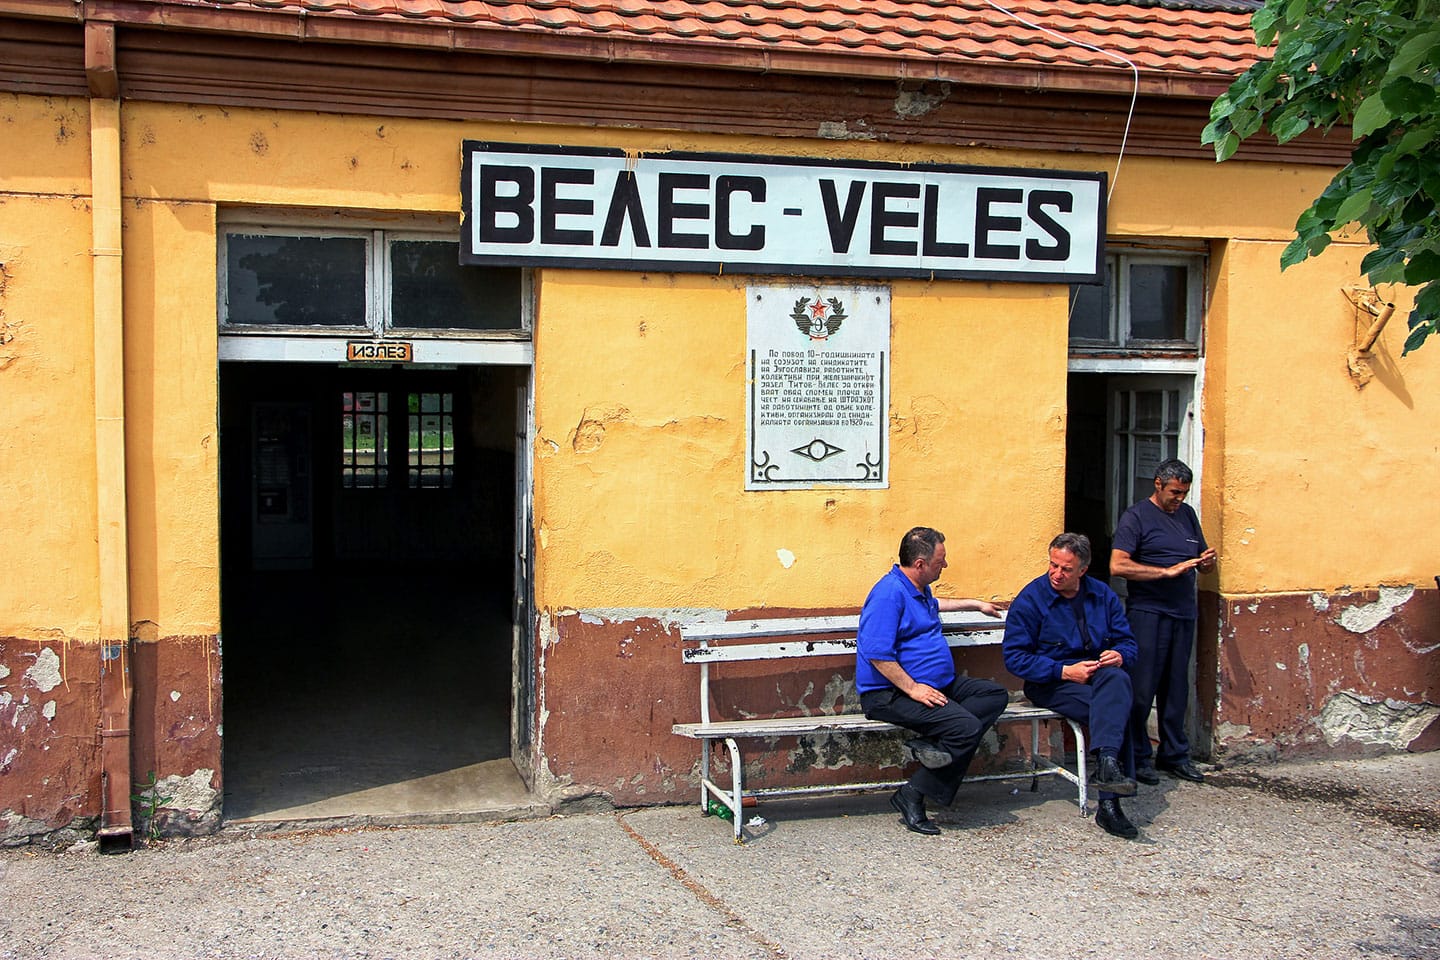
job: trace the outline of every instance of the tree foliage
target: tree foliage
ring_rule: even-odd
[[[1348,123],[1355,143],[1351,159],[1296,222],[1296,236],[1281,253],[1282,270],[1324,251],[1337,231],[1358,223],[1374,247],[1360,265],[1372,284],[1403,284],[1418,288],[1404,350],[1408,354],[1440,329],[1440,122],[1440,0],[1267,0],[1251,19],[1258,44],[1275,49],[1271,58],[1254,63],[1214,103],[1201,142],[1214,144],[1218,162],[1232,157],[1241,141],[1265,128],[1283,144],[1311,129],[1323,131]]]

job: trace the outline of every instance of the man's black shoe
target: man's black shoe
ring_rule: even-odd
[[[1126,839],[1137,839],[1139,831],[1123,812],[1117,799],[1106,799],[1100,801],[1095,816],[1096,823],[1109,834]]]
[[[1108,754],[1102,754],[1097,762],[1094,785],[1100,790],[1122,796],[1134,796],[1137,790],[1136,781],[1125,776],[1115,756]]]
[[[928,769],[939,769],[950,765],[953,761],[952,755],[933,741],[925,738],[916,738],[906,741],[904,746],[908,754]]]
[[[1139,783],[1150,785],[1158,785],[1160,781],[1159,775],[1153,765],[1146,764],[1137,767],[1135,778]]]
[[[1177,778],[1196,783],[1203,783],[1205,779],[1204,775],[1187,759],[1173,763],[1157,763],[1155,767],[1168,773]]]
[[[906,783],[891,798],[891,804],[900,814],[905,827],[914,832],[926,835],[940,835],[941,829],[926,816],[923,795]]]

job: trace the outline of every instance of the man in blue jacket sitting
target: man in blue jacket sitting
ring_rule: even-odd
[[[1002,651],[1007,669],[1024,681],[1024,692],[1031,702],[1089,726],[1091,752],[1095,752],[1095,784],[1101,793],[1095,821],[1110,834],[1133,840],[1139,832],[1122,811],[1118,797],[1135,795],[1133,751],[1127,728],[1134,700],[1129,670],[1138,657],[1137,646],[1119,598],[1107,585],[1085,575],[1091,559],[1091,545],[1086,535],[1066,532],[1054,537],[1049,546],[1049,573],[1036,578],[1021,591],[1008,611]]]
[[[890,799],[907,829],[925,835],[940,835],[940,828],[925,814],[926,797],[944,806],[951,804],[979,744],[1009,702],[1006,689],[993,681],[957,675],[953,654],[945,638],[940,617],[941,611],[969,610],[999,616],[993,604],[974,599],[935,598],[931,589],[948,565],[943,533],[928,527],[914,527],[901,540],[898,562],[872,589],[862,608],[858,629],[856,684],[865,716],[904,727],[921,735],[905,746],[922,765]]]

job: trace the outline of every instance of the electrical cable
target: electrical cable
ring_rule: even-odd
[[[1125,151],[1138,97],[1139,76],[1138,67],[1133,62],[1121,55],[1073,38],[1068,38],[1056,31],[1028,20],[994,0],[983,0],[991,7],[1029,28],[1034,29],[1066,44],[1079,46],[1091,50],[1129,67],[1132,73],[1132,94],[1116,163],[1107,194],[1107,204],[1113,194]]]

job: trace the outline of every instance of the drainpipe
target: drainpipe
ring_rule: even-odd
[[[101,853],[129,852],[133,842],[131,814],[131,694],[128,591],[128,567],[122,287],[120,109],[113,23],[85,23],[85,65],[89,91],[92,199],[93,316],[99,594],[100,696],[101,824],[97,836]]]

